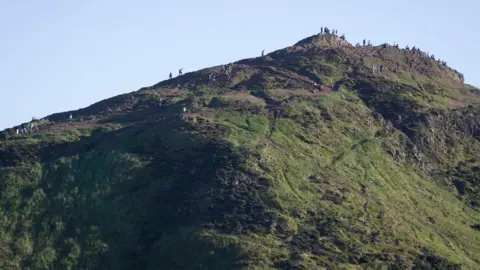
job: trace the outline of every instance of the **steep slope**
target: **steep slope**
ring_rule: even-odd
[[[480,269],[480,146],[479,89],[463,84],[463,75],[420,52],[387,46],[353,46],[333,34],[308,37],[290,47],[260,57],[233,62],[224,73],[220,66],[189,73],[134,92],[109,99],[77,111],[55,114],[35,122],[37,130],[26,135],[16,134],[16,127],[0,133],[0,269],[410,269]],[[189,114],[182,118],[182,107],[188,107]],[[66,120],[71,112],[74,117],[72,124]],[[371,71],[381,64],[383,71]]]

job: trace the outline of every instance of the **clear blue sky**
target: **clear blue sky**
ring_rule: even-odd
[[[339,33],[345,33],[351,44],[366,38],[376,44],[387,42],[420,47],[423,51],[433,53],[464,74],[467,83],[480,86],[480,37],[480,0],[405,0],[401,1],[379,0],[358,1],[282,0],[203,1],[115,0],[86,0],[78,1],[56,0],[0,0],[0,130],[28,121],[34,116],[40,118],[52,113],[82,108],[103,99],[154,84],[167,78],[169,71],[176,75],[180,67],[186,72],[256,56],[264,49],[268,52],[291,45],[303,38],[319,32],[321,26],[338,29]]]

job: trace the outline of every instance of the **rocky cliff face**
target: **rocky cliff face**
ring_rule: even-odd
[[[246,59],[221,67],[212,67],[183,75],[131,93],[105,100],[81,110],[55,114],[34,122],[34,131],[16,134],[17,127],[0,132],[0,265],[2,269],[337,269],[345,268],[360,269],[478,269],[480,265],[480,219],[479,90],[463,83],[463,75],[425,53],[388,46],[354,46],[334,35],[317,35],[305,39],[292,46],[261,57]],[[73,122],[67,121],[72,112]]]

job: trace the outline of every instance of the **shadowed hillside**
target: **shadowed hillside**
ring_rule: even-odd
[[[79,110],[60,113],[27,123],[2,131],[0,137],[0,269],[480,269],[480,94],[476,88],[463,83],[463,75],[443,62],[417,48],[401,48],[387,44],[376,46],[354,46],[335,34],[322,34],[306,38],[292,46],[258,57],[188,73],[133,92],[108,99]]]

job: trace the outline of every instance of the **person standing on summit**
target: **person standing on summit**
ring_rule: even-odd
[[[180,68],[179,71],[179,76],[182,75],[183,75],[183,71],[182,73],[183,68]]]
[[[264,50],[262,50],[261,57],[264,57]]]

